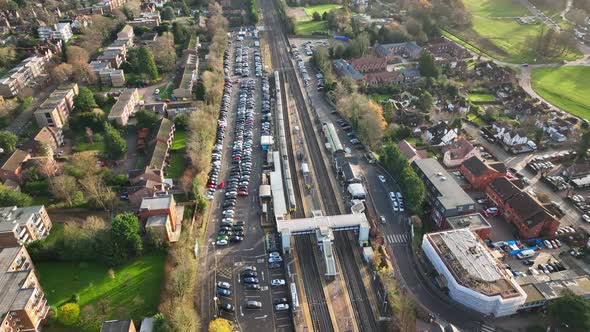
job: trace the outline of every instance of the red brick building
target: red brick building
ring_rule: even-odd
[[[506,176],[507,170],[505,165],[502,162],[487,164],[476,156],[474,156],[464,161],[460,168],[461,173],[463,174],[471,186],[471,190],[478,191],[484,191],[487,186],[493,179]]]
[[[486,189],[486,193],[491,201],[496,204],[499,210],[503,215],[506,221],[514,225],[517,229],[521,238],[533,238],[553,235],[557,230],[559,226],[560,222],[544,208],[541,203],[532,197],[526,192],[521,191],[518,187],[505,177],[499,177],[492,180]]]
[[[352,67],[356,70],[361,73],[377,72],[381,72],[386,71],[387,67],[387,63],[386,59],[382,58],[372,57],[366,57],[362,58],[352,59],[349,62]]]
[[[364,77],[368,85],[373,85],[394,84],[399,84],[403,82],[404,78],[402,73],[398,71],[387,72],[386,70],[381,72],[369,73]]]

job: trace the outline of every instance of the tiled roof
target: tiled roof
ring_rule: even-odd
[[[489,183],[489,187],[502,199],[505,201],[517,194],[521,191],[510,181],[505,177],[499,177],[494,179]]]
[[[485,174],[489,169],[488,167],[482,160],[475,156],[473,156],[463,162],[463,166],[472,174],[475,176],[481,176]]]
[[[28,152],[17,149],[13,153],[4,164],[1,168],[4,170],[13,172],[17,170],[30,156]]]

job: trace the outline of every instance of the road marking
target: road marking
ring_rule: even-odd
[[[269,316],[267,315],[263,315],[265,316],[260,316],[253,318],[256,319],[265,319]]]
[[[262,296],[258,295],[246,295],[247,298],[259,298]]]
[[[241,307],[240,305],[240,312],[241,316],[244,316],[243,309],[242,305]]]
[[[390,234],[385,237],[386,241],[385,240],[386,243],[395,244],[401,244],[406,243],[408,239],[406,234]]]

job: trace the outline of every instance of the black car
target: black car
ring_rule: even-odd
[[[534,260],[528,259],[524,260],[523,259],[523,264],[528,266],[532,266],[534,264]]]
[[[242,273],[242,277],[244,278],[251,277],[257,277],[258,275],[259,274],[255,271],[251,270],[246,270]]]
[[[235,309],[234,308],[231,304],[227,303],[223,304],[220,304],[219,307],[221,310],[229,313],[233,313]]]
[[[245,284],[244,286],[245,290],[261,290],[261,286],[257,284]]]
[[[269,263],[269,269],[276,269],[281,268],[282,264],[279,262],[272,262],[274,263]]]
[[[284,303],[288,304],[288,299],[286,298],[278,298],[273,301],[273,302],[276,306],[276,304],[280,304]]]
[[[230,243],[231,242],[240,242],[244,240],[243,236],[233,235],[229,238]]]

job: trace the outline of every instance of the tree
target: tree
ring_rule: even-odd
[[[0,184],[0,206],[30,206],[32,203],[32,197],[24,193],[15,190],[3,184]]]
[[[188,125],[188,118],[186,114],[185,113],[181,113],[174,116],[173,121],[175,125],[176,129],[181,130],[186,130]]]
[[[321,19],[322,21],[326,21],[327,20],[328,12],[326,11],[322,14]]]
[[[423,111],[428,112],[433,108],[434,104],[434,99],[432,95],[427,91],[424,91],[420,96],[417,102],[417,107]]]
[[[422,181],[409,164],[406,164],[400,175],[401,184],[403,191],[404,191],[408,209],[411,213],[418,214],[422,212],[422,206],[424,201],[425,195],[425,189],[424,184]]]
[[[175,16],[173,8],[169,7],[165,7],[163,11],[162,10],[161,18],[162,20],[166,20],[171,21],[175,19]]]
[[[49,69],[49,74],[52,80],[57,83],[61,83],[66,81],[69,79],[73,72],[73,66],[67,63],[60,63],[62,64],[52,66],[50,70]]]
[[[176,58],[177,60],[176,52],[174,44],[174,39],[170,33],[165,33],[153,43],[150,46],[151,53],[153,54],[154,60],[157,66],[161,71],[166,72],[170,72],[174,70],[176,66]]]
[[[153,128],[155,124],[159,119],[159,116],[155,113],[144,110],[140,110],[135,113],[135,116],[137,120],[137,126],[140,128]]]
[[[67,326],[75,326],[78,321],[80,313],[80,306],[75,303],[67,303],[59,307],[58,320],[63,324]]]
[[[127,150],[127,144],[117,129],[113,127],[108,123],[105,127],[105,141],[104,141],[106,148],[105,150],[109,152],[114,159],[117,159],[123,157]]]
[[[77,113],[70,117],[70,128],[79,132],[85,130],[85,128],[89,128],[96,132],[102,132],[104,129],[104,122],[106,118],[104,112],[100,111],[96,111]]]
[[[435,78],[439,76],[440,70],[435,63],[434,56],[429,52],[423,51],[420,56],[419,61],[419,65],[420,75],[424,77],[431,77]]]
[[[74,106],[79,109],[83,111],[89,111],[98,106],[95,101],[94,96],[92,92],[89,88],[83,86],[79,88],[79,93],[74,98]]]
[[[16,52],[14,47],[10,46],[5,46],[7,47],[0,47],[0,67],[8,67],[12,65],[15,60],[16,62]]]
[[[88,63],[90,58],[88,51],[78,46],[71,45],[67,45],[66,48],[66,58],[68,59],[68,63],[72,64],[73,65],[79,63]]]
[[[142,254],[143,248],[143,244],[140,235],[140,226],[139,221],[136,215],[132,213],[125,213],[121,214],[118,214],[113,220],[110,232],[116,262],[121,263],[132,257],[135,257]]]
[[[18,141],[18,137],[13,133],[5,130],[1,131],[0,132],[0,148],[4,149],[3,153],[7,155],[11,154],[16,150],[16,146]]]
[[[181,0],[183,1],[180,1],[179,5],[182,15],[187,16],[189,16],[191,13],[190,9],[185,0]]]
[[[141,72],[147,75],[149,79],[154,80],[158,78],[158,71],[155,62],[154,57],[145,46],[141,46],[138,51],[137,59],[139,68]]]
[[[230,332],[234,331],[234,328],[232,323],[228,320],[221,318],[217,318],[211,321],[210,321],[208,329],[209,332]]]
[[[59,200],[65,200],[68,206],[73,206],[75,202],[76,198],[76,193],[79,189],[76,179],[72,176],[66,174],[62,174],[50,180],[50,189],[53,196]]]
[[[455,128],[460,130],[462,127],[462,119],[461,117],[457,117],[452,121],[451,126],[453,128]]]
[[[183,45],[187,43],[190,38],[190,33],[185,25],[177,22],[172,23],[172,29],[173,41],[181,45]]]
[[[314,21],[321,21],[322,18],[320,14],[316,11],[314,11],[312,15],[313,22]]]
[[[567,330],[576,331],[586,331],[590,330],[590,303],[581,297],[568,292],[567,294],[555,300],[549,305],[547,315],[551,325],[555,328],[559,328],[561,330],[563,326],[567,327]]]

